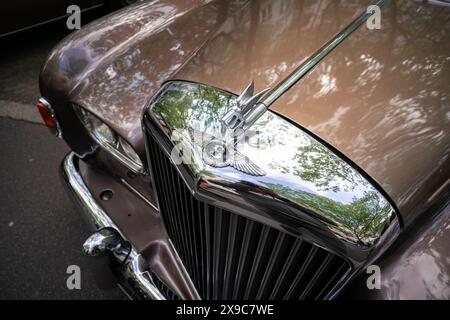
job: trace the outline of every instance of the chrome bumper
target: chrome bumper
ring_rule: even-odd
[[[79,160],[72,151],[64,158],[61,169],[63,178],[69,191],[75,199],[88,222],[96,231],[86,242],[84,246],[84,250],[87,255],[94,256],[104,252],[109,253],[112,258],[121,266],[120,271],[125,280],[138,290],[140,294],[149,299],[158,300],[164,300],[166,299],[155,286],[151,277],[147,263],[140,253],[128,242],[117,226],[97,203],[87,187],[78,171],[77,167],[75,162]],[[106,231],[113,233],[117,237],[117,246],[107,246],[105,240],[106,238],[100,235]],[[89,246],[90,250],[85,250]]]

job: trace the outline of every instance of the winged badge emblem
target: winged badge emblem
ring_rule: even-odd
[[[225,167],[229,166],[239,171],[250,175],[257,176],[262,176],[266,175],[265,171],[260,168],[252,161],[246,156],[236,150],[234,145],[228,146],[222,141],[214,139],[203,146],[203,160],[209,165],[215,167]]]

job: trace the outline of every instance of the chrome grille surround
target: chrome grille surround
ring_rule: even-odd
[[[236,104],[236,96],[221,90],[196,83],[173,81],[165,84],[144,113],[144,124],[147,134],[147,154],[150,164],[155,157],[150,144],[153,140],[166,157],[170,158],[180,180],[186,185],[194,200],[224,211],[232,215],[236,214],[288,235],[338,256],[348,262],[353,272],[357,272],[366,262],[382,252],[399,233],[400,225],[398,217],[392,205],[370,180],[340,157],[327,146],[297,126],[269,111],[250,128],[267,144],[266,149],[255,149],[250,140],[238,145],[239,151],[265,172],[265,176],[252,176],[227,165],[212,166],[203,160],[203,146],[196,143],[196,136],[200,134],[211,139],[229,140],[226,129],[220,119]],[[171,237],[177,232],[169,230],[174,223],[164,208],[163,201],[159,199],[162,216]],[[181,149],[189,155],[190,163],[173,164],[179,160],[176,156]],[[349,271],[337,287],[322,297],[331,298],[349,278]],[[158,190],[158,198],[165,197],[171,190]],[[153,173],[155,177],[159,174],[153,165]],[[177,244],[182,242],[181,238],[174,243],[178,250]],[[181,206],[171,211],[182,210]],[[175,145],[177,152],[172,154]]]
[[[153,172],[157,173],[154,178],[155,184],[160,192],[160,211],[163,217],[167,231],[196,288],[203,299],[237,299],[241,300],[266,299],[320,299],[325,297],[351,272],[351,266],[347,261],[319,247],[288,234],[207,203],[196,199],[182,180],[174,166],[152,137],[148,137],[148,148],[153,160]]]

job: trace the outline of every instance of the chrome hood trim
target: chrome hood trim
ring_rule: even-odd
[[[338,156],[326,146],[295,125],[269,111],[259,118],[245,135],[249,139],[237,144],[221,118],[237,105],[237,97],[231,93],[196,83],[173,81],[165,84],[150,104],[144,115],[144,124],[148,131],[160,144],[174,163],[188,186],[195,196],[231,211],[262,222],[303,238],[347,258],[358,265],[393,238],[399,229],[399,222],[393,206],[366,177]],[[236,147],[236,151],[262,171],[265,175],[252,175],[236,169],[225,160],[217,165],[211,165],[211,161],[205,151],[210,143],[218,141]]]

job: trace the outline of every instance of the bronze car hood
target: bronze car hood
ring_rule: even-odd
[[[256,90],[274,86],[366,9],[374,1],[296,0],[203,1],[159,0],[134,5],[90,24],[62,41],[50,55],[43,67],[40,80],[41,93],[54,104],[77,103],[100,117],[125,138],[143,155],[144,147],[141,120],[143,110],[162,84],[169,79],[189,80],[214,86],[239,94],[251,80],[255,80]],[[381,30],[370,30],[363,24],[270,108],[316,135],[347,157],[375,180],[399,208],[404,217],[413,217],[442,196],[449,186],[449,156],[450,92],[450,8],[408,1],[389,1],[381,10]]]
[[[271,109],[311,132],[338,150],[366,172],[388,193],[406,220],[412,219],[448,191],[450,141],[448,131],[450,120],[450,8],[407,1],[390,1],[381,9],[381,30],[371,30],[364,25],[359,28],[273,105]],[[352,1],[265,1],[252,1],[225,21],[223,25],[188,63],[171,78],[203,83],[239,94],[251,80],[255,80],[256,90],[274,86],[309,56],[366,9],[372,2]]]

